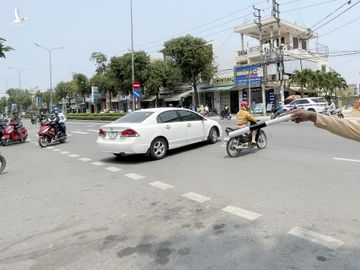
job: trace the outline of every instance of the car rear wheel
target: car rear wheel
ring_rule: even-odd
[[[218,140],[218,133],[216,128],[214,127],[212,127],[209,132],[208,138],[208,142],[211,144],[213,144],[217,142]]]
[[[167,143],[165,139],[160,137],[159,138],[155,138],[151,144],[150,149],[150,157],[153,159],[160,159],[164,158],[167,152]]]

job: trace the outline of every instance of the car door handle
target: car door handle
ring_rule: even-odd
[[[166,129],[170,129],[172,127],[170,125],[166,125],[165,127]]]
[[[187,127],[191,127],[192,126],[191,123],[189,123],[185,126]]]

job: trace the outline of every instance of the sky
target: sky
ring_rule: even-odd
[[[6,44],[16,49],[6,54],[6,59],[0,59],[0,95],[4,94],[6,87],[17,88],[21,85],[22,89],[35,89],[46,90],[50,88],[49,54],[47,50],[37,47],[34,42],[49,49],[63,47],[52,51],[52,84],[54,88],[58,82],[71,80],[72,73],[82,73],[90,78],[95,73],[95,64],[89,60],[92,52],[102,52],[108,57],[119,56],[131,51],[131,31],[130,0],[63,0],[59,1],[43,0],[1,0],[0,19],[0,37],[6,38]],[[252,5],[261,9],[262,18],[270,16],[272,0],[257,1],[241,0],[132,0],[134,50],[143,50],[153,57],[161,58],[160,51],[167,40],[188,34],[205,39],[213,44],[216,63],[220,72],[231,72],[235,64],[235,56],[240,47],[240,35],[233,32],[236,26],[254,21]],[[341,51],[360,50],[360,37],[359,33],[360,23],[360,1],[352,0],[350,5],[346,4],[348,0],[277,0],[280,8],[280,18],[303,27],[320,27],[316,31],[319,35],[318,42],[329,47],[330,52]],[[330,66],[343,76],[348,83],[360,83],[360,53],[348,56],[329,57]],[[28,18],[22,26],[13,25],[15,8],[19,9],[20,15]],[[320,23],[316,24],[339,8],[337,12]],[[257,42],[249,40],[249,46],[258,46]],[[340,16],[327,23],[325,22],[344,11]]]

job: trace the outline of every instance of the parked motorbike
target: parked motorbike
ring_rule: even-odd
[[[342,110],[338,108],[339,109],[331,110],[330,111],[329,107],[325,107],[323,111],[321,113],[329,116],[334,115],[335,115],[342,119],[344,118],[344,115],[342,114]]]
[[[251,132],[243,134],[241,134],[238,136],[229,139],[226,146],[226,150],[229,156],[231,157],[235,157],[239,155],[242,150],[254,148],[255,146],[252,146],[252,139]],[[261,128],[253,132],[257,132],[255,137],[256,141],[256,147],[259,149],[262,149],[266,147],[267,143],[267,135]],[[231,127],[226,127],[225,132],[228,134],[237,129],[229,128]]]
[[[56,143],[65,143],[67,138],[66,134],[60,131],[56,132],[55,126],[53,122],[49,120],[43,120],[41,123],[40,128],[38,133],[39,137],[38,142],[41,147],[47,147],[51,142],[51,144]]]
[[[13,120],[11,120],[7,126],[5,126],[3,133],[1,137],[1,143],[5,146],[10,145],[8,144],[18,142],[22,142],[26,141],[27,137],[28,137],[28,133],[25,127],[22,127],[21,132],[23,139],[21,140],[19,135],[15,127],[16,126],[16,122]]]
[[[231,120],[232,115],[231,114],[229,111],[225,112],[226,111],[222,111],[220,115],[218,116],[220,116],[220,120],[223,120],[225,118],[229,120]]]
[[[4,157],[0,154],[0,174],[1,174],[3,170],[4,170],[6,165],[6,161]]]

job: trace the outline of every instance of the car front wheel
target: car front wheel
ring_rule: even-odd
[[[155,138],[152,142],[150,148],[150,157],[153,159],[160,159],[164,158],[167,152],[167,143],[165,139],[160,137],[159,138]]]
[[[212,127],[209,132],[208,138],[208,142],[212,144],[216,143],[218,140],[218,136],[217,129],[214,127]]]

